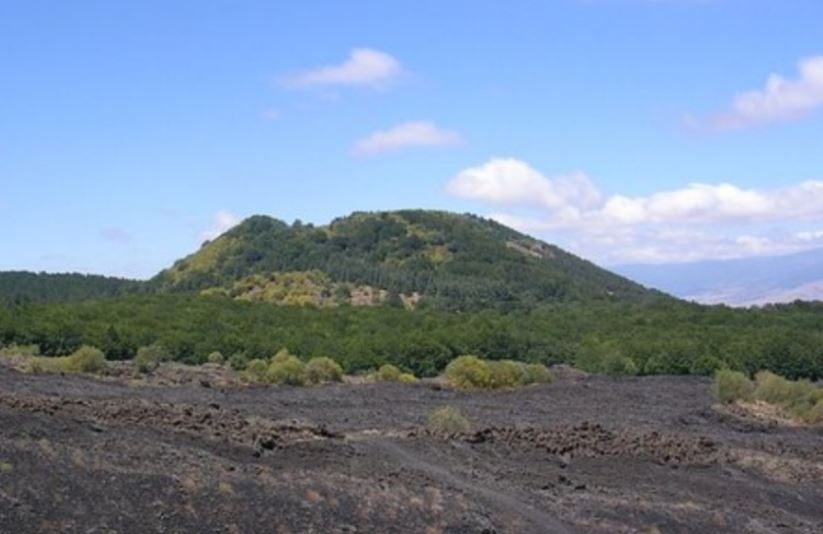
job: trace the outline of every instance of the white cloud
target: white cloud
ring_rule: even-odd
[[[220,210],[213,216],[211,227],[200,234],[202,240],[210,240],[214,239],[235,226],[241,222],[242,222],[243,218],[228,211],[224,210]]]
[[[491,217],[515,229],[544,236],[587,257],[610,263],[633,261],[682,261],[709,258],[725,258],[794,252],[814,245],[813,241],[823,238],[823,232],[798,232],[794,227],[823,220],[823,181],[809,181],[775,189],[747,189],[731,184],[690,184],[681,188],[656,192],[647,196],[605,195],[585,173],[580,172],[549,178],[524,162],[513,159],[493,159],[485,164],[463,170],[447,185],[447,191],[456,196],[505,207],[508,211],[495,213]],[[766,227],[768,235],[761,235]]]
[[[795,234],[796,238],[802,241],[817,241],[823,239],[823,230],[815,230],[813,231],[809,231],[799,232]]]
[[[448,184],[447,190],[455,196],[509,206],[521,206],[543,208],[551,210],[569,210],[576,211],[598,205],[602,195],[586,173],[578,172],[550,178],[545,176],[523,161],[511,158],[495,158],[480,166],[469,168],[462,171]]]
[[[382,87],[399,77],[403,74],[403,69],[399,61],[387,53],[368,48],[356,48],[350,51],[349,57],[342,64],[322,66],[289,76],[283,81],[286,85],[294,87],[329,86],[359,86]]]
[[[735,97],[729,111],[713,118],[713,125],[721,129],[739,128],[761,123],[784,121],[802,118],[823,106],[823,56],[815,56],[803,60],[798,63],[799,76],[793,80],[788,80],[774,73],[769,76],[763,89],[744,92]]]
[[[356,155],[370,155],[380,153],[391,152],[410,147],[454,146],[463,142],[461,137],[457,132],[441,129],[431,121],[409,121],[386,130],[377,131],[366,137],[357,141],[352,148],[352,153]]]

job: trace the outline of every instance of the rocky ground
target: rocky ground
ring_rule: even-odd
[[[708,379],[693,377],[606,378],[570,375],[552,384],[498,392],[455,392],[431,384],[344,384],[304,388],[246,386],[215,369],[185,374],[174,368],[166,378],[135,381],[127,374],[113,378],[24,374],[0,365],[0,533],[59,532],[98,533],[419,532],[603,532],[823,532],[823,429],[786,424],[745,410],[713,407]],[[448,437],[431,435],[425,428],[429,412],[444,405],[458,407],[472,422],[471,433]]]

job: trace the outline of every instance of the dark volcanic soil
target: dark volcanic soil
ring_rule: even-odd
[[[220,389],[207,383],[153,387],[76,376],[28,375],[0,366],[0,533],[59,532],[98,533],[417,532],[426,533],[467,532],[823,532],[823,430],[788,426],[713,407],[707,380],[693,377],[612,378],[567,378],[553,384],[503,392],[462,392],[434,389],[430,385],[354,384],[309,388],[259,387]],[[470,434],[448,438],[429,435],[424,426],[430,411],[445,404],[459,407],[474,424]]]

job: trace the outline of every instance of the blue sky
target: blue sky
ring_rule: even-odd
[[[352,211],[420,207],[487,214],[601,263],[658,262],[778,254],[823,245],[823,4],[817,0],[607,0],[350,2],[148,1],[137,2],[6,0],[0,8],[0,269],[94,272],[147,278],[241,218],[256,213],[320,223]]]

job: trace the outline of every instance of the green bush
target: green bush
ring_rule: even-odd
[[[494,389],[501,388],[512,388],[521,385],[523,381],[522,365],[516,362],[509,360],[502,360],[498,361],[489,361],[485,362],[489,372],[489,381],[485,387]]]
[[[225,362],[223,355],[218,351],[210,353],[207,357],[207,362],[213,364],[221,365]]]
[[[99,373],[104,371],[109,367],[103,352],[95,347],[87,346],[82,346],[69,357],[69,370],[74,372],[93,373]]]
[[[163,347],[157,344],[154,344],[149,346],[139,348],[134,359],[134,364],[137,371],[143,373],[151,372],[157,369],[161,362],[168,360],[169,356]]]
[[[513,388],[535,383],[547,383],[553,381],[554,377],[548,369],[542,364],[527,364],[511,360],[495,360],[491,361],[483,360],[474,356],[469,355],[458,357],[447,365],[444,375],[448,383],[453,387],[460,389],[480,389]]]
[[[491,373],[488,364],[483,360],[475,356],[469,355],[465,355],[452,360],[447,366],[444,373],[446,380],[454,387],[461,389],[468,389],[487,388],[491,382]]]
[[[531,364],[522,364],[523,384],[541,383],[550,383],[556,380],[554,376],[545,365],[536,363]]]
[[[823,398],[821,398],[806,412],[804,416],[804,420],[808,423],[813,424],[819,424],[823,423]]]
[[[399,376],[397,381],[404,384],[408,384],[415,383],[419,381],[419,379],[412,374],[410,373],[403,373]]]
[[[316,357],[309,360],[305,367],[306,381],[311,384],[317,384],[327,382],[340,382],[343,378],[343,372],[342,368],[337,362],[330,358],[326,357]]]
[[[82,346],[69,356],[57,357],[39,357],[33,356],[28,359],[27,371],[36,373],[40,372],[63,373],[100,373],[105,372],[108,368],[108,363],[103,352],[94,347],[88,346]]]
[[[268,361],[261,359],[253,359],[246,364],[245,372],[247,377],[254,381],[268,381],[269,364]]]
[[[241,353],[236,353],[231,356],[228,361],[230,367],[235,371],[241,371],[245,370],[248,364],[248,357],[244,353],[240,352]]]
[[[40,356],[40,350],[38,345],[19,345],[13,344],[8,346],[0,348],[0,357],[27,356]]]
[[[466,433],[470,430],[470,423],[462,414],[458,409],[450,406],[446,406],[435,410],[429,415],[428,422],[428,428],[432,433],[446,435],[452,435]]]
[[[779,406],[795,417],[804,420],[816,418],[813,413],[819,401],[823,400],[823,391],[810,382],[804,380],[798,381],[792,381],[767,371],[762,371],[756,375],[756,387],[754,391],[754,398],[758,400]]]
[[[271,359],[272,363],[282,363],[289,360],[293,356],[287,348],[281,348]]]
[[[267,377],[269,382],[288,385],[301,386],[306,383],[306,372],[305,365],[297,357],[289,355],[271,363],[269,367]]]
[[[729,370],[720,370],[715,373],[712,390],[717,400],[723,403],[731,403],[738,400],[751,400],[754,391],[754,387],[751,380],[743,373]]]
[[[638,371],[637,365],[631,357],[624,356],[616,352],[612,352],[605,355],[601,361],[600,366],[600,371],[606,374],[615,376],[622,375],[636,375]]]
[[[389,381],[394,382],[398,381],[400,376],[402,375],[402,371],[397,367],[391,364],[383,364],[378,370],[375,375],[375,379],[379,381]]]

